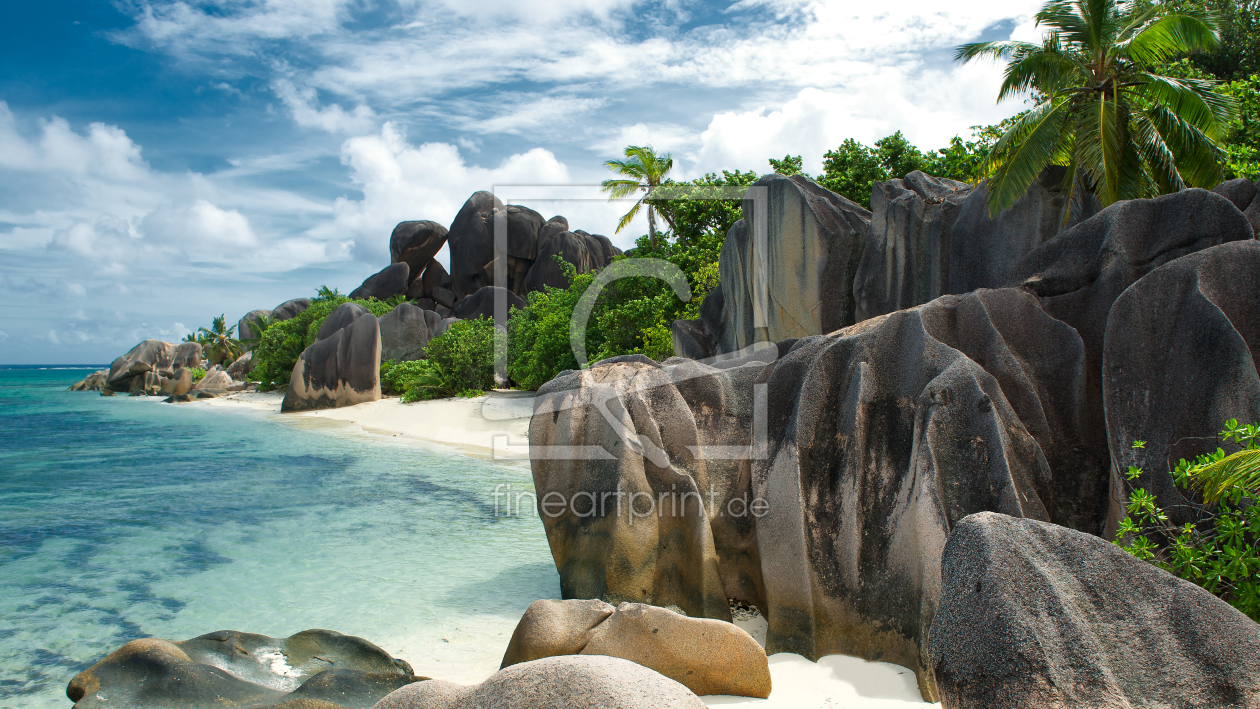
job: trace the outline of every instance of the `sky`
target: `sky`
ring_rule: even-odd
[[[645,224],[613,233],[626,204],[608,203],[593,186],[610,175],[602,165],[633,143],[672,153],[676,179],[727,169],[770,172],[767,158],[801,154],[807,172],[819,172],[824,152],[851,137],[868,144],[899,129],[921,149],[943,148],[951,138],[1018,112],[1021,103],[995,104],[1002,68],[989,63],[955,64],[952,49],[965,42],[1037,36],[1031,18],[1040,3],[1023,0],[975,0],[967,3],[750,0],[735,2],[596,0],[509,2],[502,0],[45,0],[5,3],[0,12],[0,364],[107,363],[147,337],[175,341],[222,313],[233,323],[247,311],[310,295],[323,284],[348,292],[389,263],[388,240],[395,223],[426,218],[448,225],[470,193],[482,189],[533,208],[629,248]]]

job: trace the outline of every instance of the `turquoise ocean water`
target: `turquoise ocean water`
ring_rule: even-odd
[[[0,708],[69,707],[64,686],[80,671],[131,639],[149,636],[180,640],[223,628],[282,636],[315,626],[362,636],[412,663],[417,673],[457,681],[478,681],[496,668],[516,622],[531,601],[559,596],[559,582],[538,517],[496,516],[492,494],[497,483],[532,490],[529,469],[400,443],[371,434],[338,435],[256,411],[160,404],[153,398],[107,397],[64,390],[92,370],[0,368]]]

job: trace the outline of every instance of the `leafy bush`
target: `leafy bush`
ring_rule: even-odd
[[[410,402],[445,397],[459,393],[435,361],[426,359],[405,362],[387,361],[381,365],[381,379],[383,387],[387,392],[401,394],[403,402]],[[482,392],[468,392],[464,395],[476,395]]]
[[[207,374],[206,370],[199,367],[188,369],[192,377],[192,381],[194,384],[198,382],[204,378]]]
[[[1174,481],[1188,494],[1200,491],[1204,505],[1194,505],[1193,513],[1197,520],[1178,527],[1171,523],[1166,512],[1157,505],[1155,495],[1133,483],[1144,474],[1141,468],[1131,466],[1125,475],[1129,489],[1128,515],[1120,525],[1115,543],[1136,557],[1154,564],[1215,594],[1255,620],[1260,621],[1260,520],[1260,505],[1254,503],[1260,495],[1260,425],[1239,426],[1237,420],[1229,420],[1220,435],[1222,440],[1242,447],[1241,451],[1228,455],[1220,448],[1213,454],[1199,456],[1193,464],[1182,459],[1173,472]],[[1132,444],[1137,450],[1144,446],[1143,440]]]
[[[461,320],[453,323],[449,329],[428,343],[424,368],[441,380],[430,382],[446,395],[477,396],[494,387],[494,345],[497,334],[492,321],[484,317],[473,320]]]
[[[291,319],[271,324],[261,336],[253,356],[254,368],[247,378],[259,382],[259,389],[265,391],[287,387],[294,367],[302,352],[314,342],[320,327],[328,316],[344,303],[355,302],[367,308],[373,315],[380,317],[393,310],[405,297],[399,295],[385,301],[373,299],[353,300],[324,288],[320,290],[326,297],[317,297],[306,310]]]
[[[508,324],[508,375],[517,385],[525,389],[536,389],[564,370],[577,369],[578,365],[571,348],[570,333],[570,322],[575,306],[595,276],[589,274],[577,275],[575,267],[561,260],[561,265],[572,284],[564,289],[547,286],[543,291],[529,293],[525,310],[512,310]],[[593,319],[588,324],[588,334],[593,331]],[[588,335],[588,349],[592,341]]]

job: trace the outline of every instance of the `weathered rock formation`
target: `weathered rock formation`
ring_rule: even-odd
[[[341,407],[381,399],[380,374],[381,337],[378,319],[369,312],[351,319],[349,323],[334,332],[325,334],[322,326],[319,334],[322,338],[302,352],[294,367],[289,386],[281,407],[282,412]],[[347,302],[331,315],[325,324],[343,309],[348,309],[347,318],[352,312],[347,306],[362,307]]]
[[[423,359],[425,348],[430,340],[435,336],[441,319],[436,312],[422,309],[409,303],[401,303],[392,311],[379,319],[381,338],[381,361],[406,361]]]
[[[232,363],[226,370],[233,380],[238,381],[244,381],[246,375],[250,373],[253,369],[253,351],[247,351]]]
[[[856,321],[920,305],[949,293],[951,234],[964,202],[972,192],[972,187],[964,183],[933,177],[916,170],[904,178],[875,183],[872,194],[870,226],[853,286]]]
[[[290,319],[303,312],[310,306],[311,300],[308,298],[301,298],[287,301],[276,307],[272,312],[272,318],[278,322]]]
[[[473,194],[461,208],[451,226],[447,241],[450,255],[450,273],[452,280],[451,290],[460,298],[470,295],[481,287],[493,285],[493,280],[484,267],[494,259],[494,226],[491,220],[495,210],[503,210],[503,205],[491,192],[480,191]]]
[[[605,267],[612,260],[613,256],[621,253],[605,237],[589,234],[583,231],[564,231],[548,235],[544,244],[539,247],[537,257],[525,277],[523,292],[541,291],[545,287],[568,288],[570,281],[554,257],[559,256],[575,267],[578,275]],[[547,226],[560,224],[554,221]]]
[[[757,214],[754,199],[743,200],[743,217],[729,231],[719,258],[721,285],[706,297],[699,321],[676,329],[676,339],[686,347],[699,347],[711,341],[716,349],[705,356],[737,352],[754,345],[831,332],[854,323],[855,308],[852,288],[871,216],[867,210],[801,176],[766,175],[752,187],[766,189],[765,214]],[[756,227],[760,218],[766,229],[765,254],[756,253]]]
[[[1240,178],[1225,182],[1213,189],[1212,191],[1225,197],[1240,210],[1244,213],[1252,227],[1253,233],[1260,237],[1260,184],[1250,182],[1244,179]]]
[[[70,391],[100,391],[105,387],[108,375],[108,370],[97,370],[69,388]]]
[[[447,240],[448,230],[444,226],[432,221],[405,221],[398,224],[391,234],[390,245],[391,264],[404,263],[408,265],[412,279],[418,278],[433,260]]]
[[[220,366],[216,365],[194,386],[194,389],[203,390],[226,390],[231,387],[234,383],[230,375]]]
[[[70,681],[67,692],[76,709],[123,707],[130,709],[217,709],[223,706],[292,709],[369,708],[392,691],[425,678],[413,676],[411,667],[361,638],[324,630],[308,630],[283,639],[233,631],[220,631],[177,643],[154,638],[131,641]]]
[[[191,370],[184,368],[180,368],[174,372],[172,377],[164,380],[160,389],[160,393],[169,396],[179,396],[187,394],[193,389],[194,384]]]
[[[205,358],[201,344],[196,342],[184,342],[177,345],[175,349],[171,364],[172,369],[183,367],[190,368],[200,368],[202,362]],[[168,373],[172,370],[164,370]]]
[[[706,705],[684,686],[658,673],[630,661],[612,657],[590,656],[565,656],[548,658],[519,664],[500,671],[479,685],[465,686],[439,680],[410,684],[388,695],[377,704],[375,709],[469,709],[475,707],[509,707],[516,709],[703,709]]]
[[[357,303],[348,302],[342,304],[325,318],[316,334],[316,342],[324,340],[348,326],[361,317],[371,315],[370,311],[365,307]]]
[[[452,316],[458,319],[475,319],[483,317],[494,320],[496,294],[504,295],[508,308],[524,309],[526,304],[523,298],[507,289],[502,289],[492,286],[487,286],[479,289],[471,295],[457,302],[452,312]]]
[[[260,323],[265,319],[269,319],[273,317],[273,310],[257,309],[251,311],[241,318],[238,322],[236,333],[237,338],[244,343],[247,348],[251,347],[251,343],[246,341],[255,339],[261,336],[261,331],[251,326],[251,323]]]
[[[177,345],[156,340],[150,339],[142,342],[112,363],[107,378],[107,385],[117,391],[127,391],[132,377],[151,371],[172,371]]]
[[[616,608],[597,600],[540,600],[531,605],[517,626],[502,663],[503,668],[545,657],[567,655],[600,655],[627,659],[654,670],[682,684],[698,695],[728,695],[764,698],[770,695],[771,681],[765,653],[753,638],[736,626],[722,621],[686,617],[667,609],[643,604],[623,603]]]
[[[1102,356],[1102,373],[1107,429],[1113,462],[1117,505],[1112,511],[1111,531],[1123,517],[1124,487],[1120,474],[1136,465],[1145,471],[1136,484],[1155,494],[1159,503],[1177,524],[1196,521],[1195,500],[1188,500],[1176,486],[1170,472],[1179,460],[1214,451],[1220,444],[1217,434],[1229,418],[1248,423],[1260,421],[1260,380],[1254,359],[1260,348],[1260,243],[1250,240],[1233,242],[1187,255],[1150,272],[1122,293],[1111,309]],[[1132,449],[1133,441],[1147,441],[1141,450]]]
[[[408,263],[394,263],[368,278],[357,288],[350,293],[349,297],[353,299],[362,299],[375,298],[379,300],[384,300],[406,292],[410,281],[410,273]]]
[[[1260,625],[1198,586],[1179,579],[1094,536],[1031,520],[983,512],[959,521],[952,531],[942,562],[943,591],[928,645],[933,671],[945,708],[1032,709],[1071,707],[1260,707]]]

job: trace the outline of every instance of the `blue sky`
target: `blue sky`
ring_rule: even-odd
[[[971,40],[1033,37],[1036,3],[989,0],[950,4],[913,0],[895,4],[783,0],[729,2],[565,0],[547,3],[387,0],[48,0],[7,4],[0,12],[0,364],[107,362],[147,336],[175,340],[223,312],[233,322],[246,311],[309,295],[324,283],[348,291],[386,264],[391,226],[404,219],[431,219],[448,224],[471,191],[490,189],[627,246],[639,229],[612,234],[623,205],[608,205],[587,187],[563,192],[581,199],[557,202],[536,189],[517,200],[508,185],[595,183],[606,176],[601,164],[628,144],[649,144],[674,154],[678,178],[724,169],[767,170],[766,158],[801,153],[808,170],[818,171],[823,152],[851,136],[868,143],[899,129],[922,148],[943,147],[951,136],[1015,113],[1019,105],[994,105],[1000,68],[952,63],[952,47]]]

